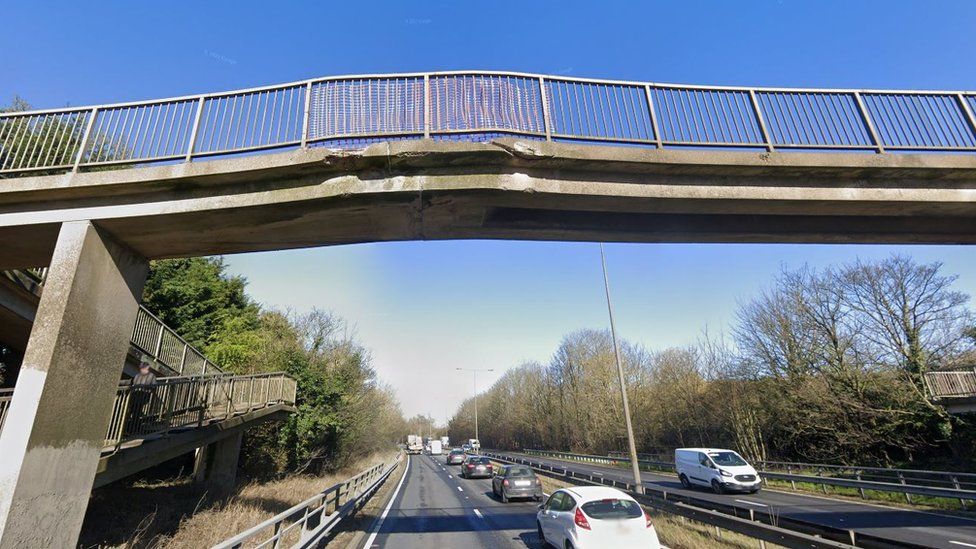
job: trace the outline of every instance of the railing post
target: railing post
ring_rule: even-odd
[[[539,82],[543,113],[543,118],[546,141],[552,141],[552,130],[551,117],[548,99],[547,89],[544,76],[540,76],[538,80]]]
[[[951,480],[953,483],[955,489],[959,490],[961,487],[957,477],[955,475],[951,475]],[[966,500],[960,497],[960,503],[963,510],[967,510],[968,508]]]
[[[646,101],[648,106],[650,119],[656,147],[658,149],[663,148],[663,140],[660,131],[655,108],[654,106],[653,97],[650,85],[645,85],[644,88]]]
[[[196,143],[201,122],[205,99],[206,97],[202,96],[198,98],[197,107],[185,157],[185,162],[191,162]]]
[[[98,112],[98,108],[94,107],[91,111],[91,114],[82,137],[76,157],[73,166],[72,171],[77,172],[82,162]]]
[[[899,472],[898,475],[899,480],[901,485],[906,485],[906,482],[904,478],[903,473]],[[905,494],[906,500],[908,504],[913,504],[912,500],[911,496],[912,495],[907,492],[905,492]]]
[[[184,348],[182,352],[180,363],[179,371],[180,375],[183,375],[185,367],[186,358],[187,352],[189,346],[188,343],[184,342]]]
[[[973,134],[974,139],[976,139],[976,119],[965,98],[964,94],[960,93],[956,95],[956,97]]]
[[[874,143],[876,151],[880,154],[885,152],[884,147],[880,139],[873,123],[862,99],[860,92],[854,91],[854,97],[863,120]]]
[[[862,499],[866,498],[863,486],[858,488],[860,495]],[[856,476],[858,483],[862,481],[861,475],[861,471],[857,471]]]
[[[431,128],[431,105],[430,82],[430,74],[424,74],[424,88],[423,92],[424,96],[424,138],[430,138]]]
[[[301,148],[306,148],[308,141],[310,121],[310,113],[311,99],[312,83],[310,80],[306,85],[304,101],[304,112],[302,132],[301,143]]]
[[[766,125],[764,118],[754,90],[750,89],[749,92],[751,104],[753,108],[767,151],[773,152],[775,149],[768,131]]]

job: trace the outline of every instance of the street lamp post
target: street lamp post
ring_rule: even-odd
[[[478,430],[478,402],[477,379],[477,372],[492,372],[493,369],[458,368],[455,370],[462,371],[469,371],[473,373],[474,387],[474,403],[475,435],[475,439],[480,441]]]
[[[627,394],[624,374],[621,361],[619,347],[615,329],[612,304],[603,243],[600,243],[601,260],[603,272],[612,339],[622,401],[629,448],[630,457],[636,492],[644,494],[639,468]]]

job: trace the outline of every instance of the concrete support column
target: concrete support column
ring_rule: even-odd
[[[196,455],[194,466],[194,481],[204,483],[209,491],[215,495],[221,496],[231,493],[235,487],[238,462],[243,434],[243,430],[235,434],[198,449]]]
[[[114,400],[147,271],[147,261],[115,241],[88,221],[62,224],[5,425],[0,435],[0,548],[76,546],[113,407]]]

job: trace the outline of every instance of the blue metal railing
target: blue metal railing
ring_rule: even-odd
[[[976,152],[976,92],[715,87],[569,78],[509,72],[440,72],[331,77],[242,90],[130,103],[0,114],[0,175],[75,170],[86,167],[184,161],[263,150],[316,145],[354,147],[378,140],[431,138],[483,141],[502,134],[549,140],[592,142],[656,147],[704,147],[770,150],[862,151],[880,153],[909,152]]]

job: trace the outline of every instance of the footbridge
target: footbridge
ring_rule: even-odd
[[[501,72],[449,72],[321,78],[243,90],[106,105],[1,114],[0,135],[0,269],[49,267],[5,429],[0,434],[0,546],[74,545],[111,422],[119,368],[130,344],[149,259],[380,241],[467,238],[651,242],[973,243],[976,239],[976,92],[715,87],[584,79]]]

